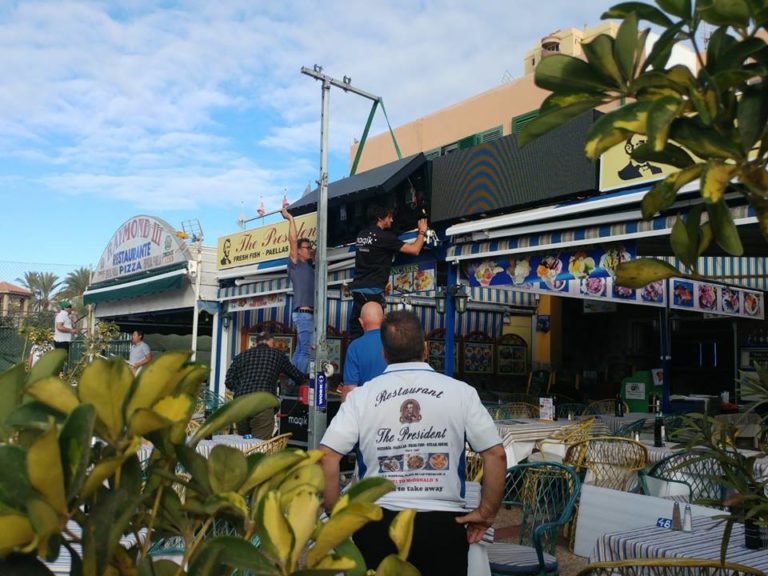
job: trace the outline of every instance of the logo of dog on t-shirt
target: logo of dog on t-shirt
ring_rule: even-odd
[[[417,400],[413,399],[407,399],[400,405],[400,423],[407,424],[415,423],[421,421],[422,417],[420,413],[420,406]]]

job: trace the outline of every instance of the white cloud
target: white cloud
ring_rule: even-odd
[[[301,191],[308,180],[317,178],[320,104],[320,84],[299,73],[300,66],[319,63],[334,77],[350,75],[355,86],[383,97],[393,125],[407,122],[496,85],[506,70],[519,75],[524,51],[552,29],[595,22],[611,2],[558,0],[547,3],[497,1],[468,3],[460,0],[332,1],[254,2],[250,0],[196,1],[158,4],[148,0],[51,2],[26,0],[0,11],[0,71],[7,82],[0,94],[0,149],[6,157],[39,163],[41,182],[53,192],[125,199],[141,210],[238,204],[244,192],[280,197],[284,187]],[[360,137],[371,103],[336,89],[332,90],[330,144],[336,164],[345,167],[351,139]],[[378,115],[372,134],[386,129],[382,117]]]

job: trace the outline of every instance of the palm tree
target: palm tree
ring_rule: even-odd
[[[89,268],[85,267],[80,267],[67,274],[67,275],[63,282],[63,289],[61,290],[60,295],[71,299],[81,297],[86,290],[90,282],[91,276],[91,272]]]
[[[26,288],[32,292],[32,309],[37,312],[48,310],[51,304],[51,300],[56,290],[61,284],[56,274],[48,272],[25,272],[23,278],[16,279]]]

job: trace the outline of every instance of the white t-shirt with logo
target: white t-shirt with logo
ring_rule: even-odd
[[[57,342],[71,342],[73,338],[73,334],[70,332],[63,332],[58,329],[58,324],[62,323],[66,329],[72,329],[73,325],[69,314],[66,310],[62,310],[57,313],[55,319],[54,340]]]
[[[321,444],[341,454],[348,454],[359,441],[361,458],[359,477],[380,476],[395,482],[396,490],[380,498],[378,504],[392,510],[411,508],[421,511],[462,511],[464,502],[464,461],[465,439],[477,453],[502,443],[488,410],[482,405],[475,389],[465,383],[435,372],[426,362],[391,364],[383,374],[351,392],[328,427]]]

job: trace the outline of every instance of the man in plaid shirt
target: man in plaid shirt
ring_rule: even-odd
[[[274,340],[272,335],[267,333],[261,333],[257,335],[256,346],[244,351],[234,359],[226,374],[225,383],[226,388],[232,391],[235,398],[250,393],[264,391],[277,395],[278,376],[282,373],[287,374],[295,383],[300,384],[307,380],[307,376],[292,365],[284,353],[274,348]],[[241,435],[250,434],[255,438],[268,439],[272,437],[274,428],[274,411],[270,408],[236,423],[237,433]]]

